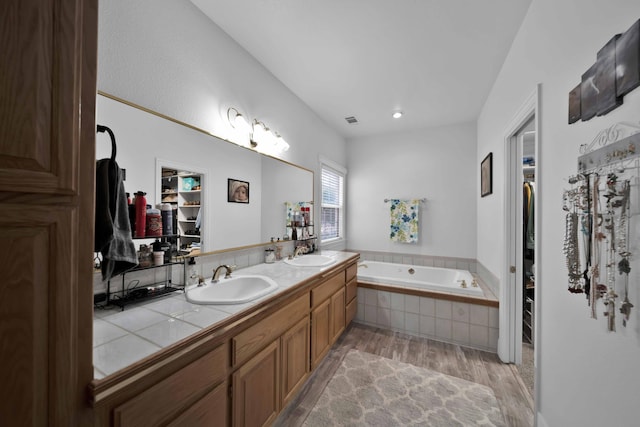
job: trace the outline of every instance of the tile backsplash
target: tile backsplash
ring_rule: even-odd
[[[163,282],[169,273],[172,284],[181,285],[185,284],[184,266],[181,264],[169,266],[165,266],[124,274],[124,284],[122,275],[117,276],[108,283],[102,280],[100,271],[95,273],[93,282],[94,294],[106,292],[108,285],[111,292],[120,292],[124,288],[136,286],[150,286],[154,283]],[[223,264],[234,265],[239,269],[263,263],[265,256],[265,248],[272,245],[267,244],[250,248],[233,251],[215,253],[210,255],[195,257],[197,274],[207,279],[213,276],[213,270],[218,266]],[[283,247],[282,256],[286,257],[293,252],[293,241],[281,242]]]

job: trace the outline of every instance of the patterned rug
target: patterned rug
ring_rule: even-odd
[[[307,427],[344,426],[476,426],[504,426],[504,420],[492,390],[488,387],[412,365],[355,350],[350,350],[322,393],[303,425]]]

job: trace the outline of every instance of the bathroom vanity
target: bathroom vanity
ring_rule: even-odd
[[[259,426],[271,424],[282,410],[295,396],[311,373],[323,359],[355,314],[353,307],[357,306],[355,290],[358,254],[345,252],[335,252],[335,264],[322,268],[296,267],[281,265],[277,280],[286,284],[265,299],[146,358],[101,380],[94,381],[89,390],[98,426],[182,425]]]

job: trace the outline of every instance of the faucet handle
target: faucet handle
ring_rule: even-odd
[[[462,282],[460,284],[460,287],[465,288],[467,288],[467,285],[466,280],[462,279],[463,280],[458,280],[458,282]]]
[[[227,265],[225,276],[225,278],[231,278],[231,274],[237,267],[237,265],[233,264],[235,265]]]

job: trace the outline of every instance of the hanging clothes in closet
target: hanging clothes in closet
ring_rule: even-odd
[[[523,238],[524,254],[525,258],[533,259],[533,251],[535,247],[535,227],[534,220],[535,198],[535,183],[526,180],[523,185],[523,232],[524,240]]]

